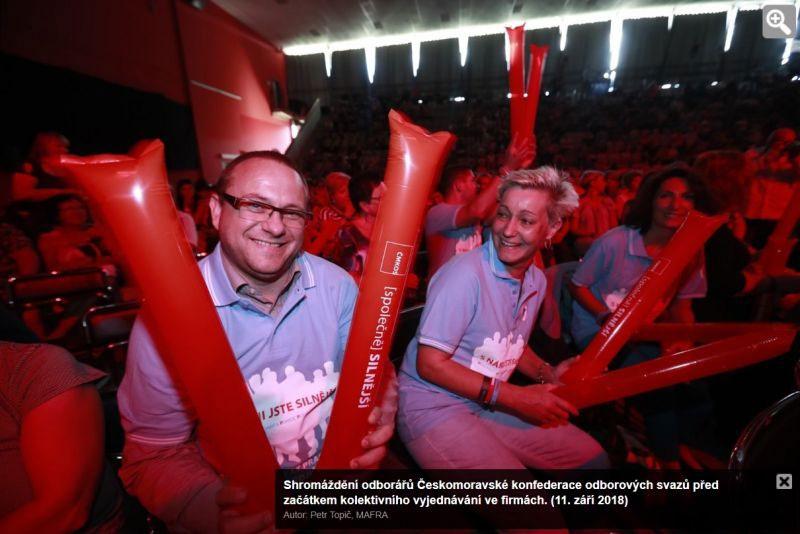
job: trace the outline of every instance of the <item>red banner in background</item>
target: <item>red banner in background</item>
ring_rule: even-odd
[[[198,267],[179,221],[167,180],[163,144],[158,140],[137,143],[130,156],[104,155],[87,157],[63,156],[52,166],[87,194],[95,210],[120,244],[143,298],[143,315],[161,355],[173,378],[187,396],[197,418],[199,439],[218,470],[234,484],[248,489],[248,498],[243,511],[259,511],[274,504],[274,473],[278,466]]]
[[[381,201],[363,274],[333,408],[318,468],[323,469],[348,469],[351,460],[364,452],[360,443],[369,430],[368,415],[378,402],[384,368],[390,364],[388,357],[408,275],[413,264],[428,197],[439,177],[456,136],[446,132],[431,133],[413,123],[401,113],[393,110],[388,114],[391,135],[384,180],[387,188]]]
[[[724,217],[708,217],[692,211],[660,254],[627,295],[577,360],[563,375],[562,379],[565,383],[578,382],[600,374],[603,371],[641,325],[648,321],[654,310],[663,309],[672,298],[672,288],[684,270],[700,251],[707,240],[724,222]]]

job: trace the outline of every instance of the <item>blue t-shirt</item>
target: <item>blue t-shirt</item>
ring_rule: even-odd
[[[454,258],[440,269],[430,282],[425,308],[415,337],[408,346],[399,377],[401,423],[405,435],[416,437],[448,417],[446,407],[466,405],[477,411],[482,408],[474,401],[455,394],[420,378],[416,368],[418,344],[427,345],[453,355],[452,360],[483,375],[506,381],[514,371],[523,353],[545,294],[546,282],[543,272],[533,265],[527,271],[522,283],[510,275],[498,257],[491,239],[477,249]]]
[[[357,293],[354,281],[344,270],[325,260],[303,252],[296,259],[300,272],[288,290],[286,300],[274,316],[266,313],[247,298],[235,292],[222,265],[221,249],[218,245],[213,253],[199,263],[200,269],[263,426],[281,468],[313,468],[320,453],[333,402]],[[175,386],[158,353],[145,324],[137,318],[131,335],[125,376],[118,393],[121,418],[128,439],[148,445],[164,446],[181,444],[190,439],[196,423],[181,401],[179,389]]]
[[[642,234],[636,229],[626,226],[617,226],[594,241],[572,278],[574,285],[589,288],[596,298],[605,304],[609,310],[614,311],[652,263],[652,259],[646,251]],[[571,334],[578,345],[583,345],[586,340],[594,336],[600,330],[595,317],[583,308],[577,301],[573,301],[572,310]],[[705,297],[707,284],[703,268],[704,262],[698,261],[695,268],[689,272],[685,272],[675,298],[689,299]],[[653,315],[659,315],[664,309],[653,310]]]
[[[480,246],[482,242],[481,226],[477,224],[461,227],[456,227],[456,217],[458,212],[463,206],[459,204],[440,203],[434,206],[427,212],[424,227],[429,258],[429,276],[433,275],[440,267],[454,256],[468,252]]]

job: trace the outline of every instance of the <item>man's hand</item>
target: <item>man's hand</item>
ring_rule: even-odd
[[[368,418],[369,425],[376,425],[376,428],[365,436],[361,443],[366,452],[350,462],[351,469],[376,469],[387,454],[386,445],[394,433],[395,417],[398,406],[398,388],[396,374],[393,365],[388,362],[387,377],[387,386],[381,404],[373,409]]]
[[[513,408],[523,419],[545,428],[567,425],[570,415],[577,416],[579,412],[572,404],[549,392],[557,386],[551,384],[518,387],[515,391]]]
[[[512,171],[529,167],[535,159],[536,153],[536,146],[535,137],[532,133],[530,137],[519,138],[516,133],[506,150],[505,159],[502,167],[509,171]]]
[[[226,482],[216,495],[216,502],[220,509],[218,531],[224,534],[249,534],[270,532],[274,531],[272,516],[268,511],[245,515],[233,508],[244,503],[248,495],[244,488],[233,486]]]

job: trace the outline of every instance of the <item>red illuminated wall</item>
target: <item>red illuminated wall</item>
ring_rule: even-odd
[[[245,150],[277,148],[285,151],[291,140],[288,123],[273,118],[269,103],[269,80],[277,80],[285,96],[285,63],[283,54],[209,1],[201,12],[181,0],[71,0],[67,2],[47,0],[0,0],[0,51],[41,63],[65,68],[143,91],[158,93],[176,102],[192,106],[203,177],[213,182],[221,169],[220,153],[235,154]],[[58,98],[58,88],[54,88],[53,98]]]
[[[285,151],[291,141],[289,123],[273,118],[269,103],[269,80],[277,80],[285,88],[285,66],[283,54],[266,43],[214,5],[208,4],[204,10],[200,11],[180,1],[176,4],[189,91],[201,155],[201,164],[204,177],[214,181],[222,168],[221,154],[237,154],[241,151],[273,149]]]

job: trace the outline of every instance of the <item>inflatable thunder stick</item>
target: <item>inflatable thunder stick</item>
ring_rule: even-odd
[[[401,113],[393,110],[388,114],[391,136],[384,180],[387,188],[382,198],[374,228],[357,300],[334,404],[317,469],[348,469],[351,460],[363,453],[361,441],[369,430],[368,417],[378,398],[384,367],[389,364],[388,356],[408,275],[411,271],[418,241],[418,237],[429,195],[440,174],[456,136],[446,132],[431,133],[413,123]]]
[[[783,323],[773,323],[756,322],[752,323],[658,323],[642,325],[630,339],[634,341],[645,341],[667,343],[678,341],[684,341],[696,343],[707,343],[744,334],[768,332],[772,329],[781,329],[787,326]]]
[[[692,211],[653,263],[637,282],[576,361],[560,378],[565,384],[584,380],[601,373],[636,331],[645,321],[679,277],[707,240],[724,222],[724,217],[708,217]]]
[[[541,88],[541,83],[548,51],[548,46],[543,46],[531,45],[530,50],[530,57],[528,81],[526,90],[527,94],[525,109],[525,122],[528,135],[533,134],[539,103]]]
[[[555,388],[552,392],[575,405],[579,409],[727,371],[743,367],[786,353],[791,347],[797,330],[789,325],[771,325],[762,327],[762,332],[750,332],[710,343],[706,345],[666,356]]]
[[[527,128],[525,121],[524,72],[524,23],[523,25],[506,29],[509,46],[509,69],[508,73],[510,100],[510,126],[511,140],[515,136],[520,140],[530,135],[532,128]]]
[[[274,474],[277,464],[192,252],[180,225],[167,180],[162,143],[156,140],[138,143],[129,156],[104,155],[89,157],[61,156],[52,169],[77,184],[89,197],[98,214],[123,248],[124,254],[143,297],[143,315],[168,369],[188,397],[198,421],[199,439],[215,467],[234,484],[248,489],[248,500],[243,507],[244,512],[273,508]]]
[[[758,262],[768,275],[779,275],[785,270],[788,259],[797,241],[792,235],[800,217],[800,183],[795,183],[792,196],[774,231],[770,236],[767,243],[761,253]]]
[[[548,47],[532,45],[530,49],[530,60],[527,83],[525,83],[524,66],[524,44],[525,38],[523,25],[506,29],[509,46],[509,80],[510,106],[510,122],[511,140],[515,137],[520,140],[532,137],[538,108],[541,80]]]

